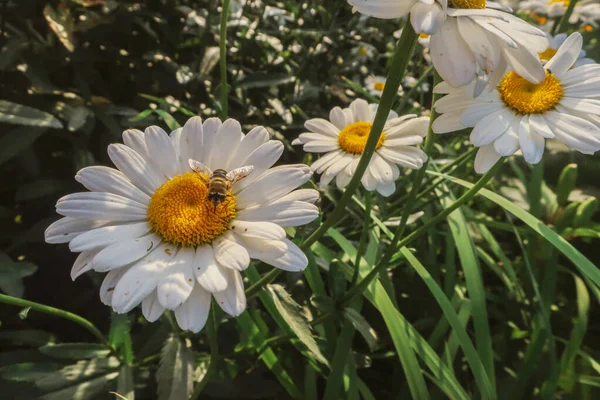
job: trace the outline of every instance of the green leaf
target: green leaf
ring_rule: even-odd
[[[32,145],[46,130],[46,128],[30,127],[19,127],[10,131],[0,138],[0,165],[18,155]]]
[[[37,270],[37,266],[30,262],[16,262],[12,261],[8,262],[4,262],[0,261],[0,284],[3,284],[29,276],[33,275]]]
[[[166,341],[161,353],[160,365],[156,373],[156,377],[158,385],[158,400],[181,399],[188,399],[193,389],[194,357],[190,348],[191,344],[188,339],[182,340],[174,336],[170,336]]]
[[[44,16],[49,26],[56,35],[60,41],[69,52],[73,52],[75,49],[73,34],[74,24],[74,20],[70,12],[68,7],[59,7],[58,9],[54,9],[50,4],[47,4],[43,11]]]
[[[51,363],[46,363],[20,362],[22,363],[13,364],[0,368],[0,378],[13,381],[35,382],[39,379],[53,373],[61,368],[61,364]]]
[[[301,308],[281,285],[275,284],[268,285],[268,290],[278,311],[293,332],[300,340],[314,355],[317,360],[328,366],[328,362],[321,352],[311,332],[311,328],[301,310]]]
[[[121,358],[126,364],[131,365],[134,358],[130,333],[129,319],[127,314],[118,314],[113,312],[111,315],[111,327],[109,335],[109,342],[111,346],[119,351]]]
[[[573,189],[575,188],[577,179],[578,172],[577,165],[572,163],[565,166],[560,175],[558,181],[556,189],[557,201],[558,205],[562,207],[562,206],[566,205],[569,196]]]
[[[95,343],[65,343],[63,344],[51,344],[40,347],[39,350],[44,354],[55,358],[64,359],[88,359],[105,357],[110,354],[110,350],[104,345]]]
[[[0,100],[0,122],[39,127],[46,127],[59,129],[63,128],[63,124],[51,114],[37,109],[19,104],[4,100]]]
[[[134,387],[133,372],[133,368],[125,363],[120,369],[119,376],[117,382],[117,393],[123,397],[128,400],[134,400],[135,396]]]
[[[69,186],[67,182],[62,180],[43,179],[23,185],[15,192],[15,202],[22,202],[32,200],[46,196],[53,195],[59,192],[66,190]]]
[[[53,341],[54,337],[52,333],[40,330],[32,330],[23,329],[19,330],[6,330],[0,331],[0,342],[3,341],[19,346],[33,346],[37,347],[45,345]]]
[[[105,393],[111,385],[110,382],[119,376],[119,372],[113,372],[108,374],[97,377],[78,384],[75,384],[63,389],[45,395],[38,398],[40,400],[63,400],[67,399],[72,400],[83,400],[94,399],[101,393]]]
[[[549,242],[575,265],[579,270],[593,281],[596,285],[600,287],[600,270],[582,254],[563,238],[542,222],[524,210],[505,198],[487,189],[482,189],[477,193],[502,207],[529,226],[534,231]],[[428,171],[429,174],[439,176],[468,188],[472,188],[473,184],[463,180],[447,175]]]
[[[295,77],[291,76],[288,74],[275,74],[255,73],[248,76],[235,84],[236,87],[242,89],[257,88],[277,86],[294,82]]]
[[[479,387],[483,393],[495,393],[495,385],[494,358],[486,304],[486,292],[484,288],[482,276],[476,253],[464,214],[459,207],[447,217],[448,222],[465,276],[467,290],[471,301],[473,322],[475,333],[477,351],[485,369],[492,388]],[[440,199],[442,207],[449,207],[456,199],[446,185],[442,184],[439,189],[434,190]],[[478,382],[483,385],[483,378]],[[475,368],[473,363],[470,368]]]
[[[46,392],[60,393],[64,391],[67,393],[83,384],[88,383],[98,377],[105,378],[111,376],[107,379],[103,379],[91,385],[95,387],[99,386],[100,382],[116,378],[119,375],[117,369],[120,363],[116,357],[111,357],[99,359],[83,360],[71,365],[66,366],[59,370],[46,375],[35,382],[37,387]],[[62,397],[62,399],[70,399],[73,397]],[[52,398],[60,399],[61,397],[57,396]]]
[[[157,109],[152,111],[160,116],[165,122],[170,130],[173,131],[181,127],[177,121],[167,112],[163,110]]]
[[[375,351],[378,346],[378,336],[376,332],[370,325],[362,315],[353,308],[348,307],[344,309],[343,315],[346,319],[351,322],[354,327],[361,335],[365,340],[371,351]]]

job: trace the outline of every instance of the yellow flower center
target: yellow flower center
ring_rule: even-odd
[[[357,50],[357,54],[361,56],[364,56],[368,54],[368,49],[365,47],[359,47]]]
[[[570,0],[549,0],[547,4],[550,5],[554,4],[558,4],[562,3],[565,7],[568,7],[570,3]]]
[[[589,33],[593,31],[593,26],[589,24],[586,24],[583,28],[584,31]]]
[[[420,33],[419,36],[419,38],[423,39],[427,39],[431,36],[428,34],[424,33]]]
[[[371,130],[372,123],[366,122],[357,122],[347,126],[339,133],[338,140],[341,148],[348,153],[357,154],[362,154],[363,152]],[[383,131],[376,146],[378,150],[383,144],[385,139],[385,134]]]
[[[224,202],[215,209],[213,205],[207,198],[207,187],[196,173],[189,172],[174,177],[157,189],[151,198],[147,214],[148,220],[155,232],[168,241],[178,245],[191,247],[211,242],[229,229],[229,223],[235,216],[235,196],[229,192]],[[203,177],[208,180],[208,175]]]
[[[449,6],[453,8],[464,9],[482,9],[486,8],[486,0],[450,0],[449,2]]]
[[[550,47],[541,53],[538,53],[540,60],[544,60],[548,61],[557,53],[557,49],[554,49]]]
[[[383,82],[375,82],[374,85],[374,89],[378,91],[383,91],[384,89],[385,83]]]
[[[546,71],[546,77],[540,84],[533,84],[514,72],[508,72],[498,86],[498,90],[504,103],[510,108],[521,114],[530,114],[543,113],[551,109],[558,104],[563,95],[563,88],[560,80],[550,73]]]

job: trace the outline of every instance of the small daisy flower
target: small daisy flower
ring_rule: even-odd
[[[145,131],[129,130],[123,133],[124,144],[111,144],[107,151],[117,169],[99,166],[87,167],[77,173],[76,180],[91,191],[68,195],[58,200],[56,210],[65,217],[47,227],[45,238],[48,243],[68,243],[71,251],[80,253],[71,270],[72,280],[87,271],[107,272],[100,290],[100,300],[118,313],[126,313],[141,303],[143,316],[149,321],[155,321],[167,309],[172,310],[181,329],[199,332],[205,324],[213,297],[226,313],[237,316],[246,309],[246,300],[241,272],[247,268],[253,258],[287,271],[301,271],[307,266],[307,258],[297,246],[286,238],[284,227],[303,225],[317,217],[317,191],[308,189],[294,190],[310,179],[312,172],[306,165],[285,165],[272,168],[283,152],[283,143],[270,139],[264,127],[257,127],[244,135],[238,121],[210,118],[203,122],[199,117],[193,117],[183,127],[168,134],[159,127],[149,127]],[[254,166],[243,170],[249,175],[232,185],[214,184],[207,171],[235,171],[244,166]],[[204,165],[204,172],[191,171],[189,159]],[[232,182],[229,173],[225,179]]]
[[[375,47],[369,44],[365,43],[360,43],[357,47],[353,48],[351,52],[357,59],[364,61],[371,59],[374,57],[376,51]]]
[[[403,79],[403,86],[407,87],[408,88],[415,88],[417,85],[418,81],[415,77],[408,76]],[[430,87],[429,83],[427,82],[422,82],[420,86],[416,89],[419,92],[428,92]]]
[[[519,11],[529,13],[542,14],[552,19],[561,17],[564,15],[570,4],[570,0],[529,0],[519,3]],[[579,20],[591,19],[596,19],[600,17],[600,3],[596,0],[581,0],[576,3],[568,22],[575,25]]]
[[[442,114],[433,124],[433,131],[440,134],[473,127],[470,137],[471,144],[480,147],[475,160],[476,173],[484,173],[502,156],[510,156],[520,149],[526,161],[532,164],[538,163],[543,155],[546,139],[556,139],[572,149],[585,154],[592,154],[600,149],[600,64],[588,64],[573,68],[580,54],[583,40],[579,33],[574,33],[561,45],[556,54],[545,65],[545,78],[540,84],[533,84],[513,71],[508,72],[493,91],[484,93],[476,99],[467,94],[465,89],[455,89],[444,83],[436,87],[434,91],[448,94],[436,102],[435,109]]]
[[[434,66],[445,81],[453,88],[468,85],[477,75],[482,83],[474,87],[478,94],[484,89],[487,82],[495,86],[508,66],[532,83],[540,83],[544,78],[544,71],[536,54],[547,49],[548,42],[544,32],[509,13],[510,9],[497,3],[484,0],[428,0],[391,2],[387,0],[347,0],[356,10],[367,15],[386,19],[404,17],[410,12],[411,23],[417,33],[425,33],[430,35],[429,47]]]
[[[560,47],[567,39],[568,35],[565,33],[561,33],[553,37],[550,33],[547,33],[548,38],[550,43],[549,47],[543,52],[539,54],[540,60],[544,63],[548,62],[557,52]],[[576,61],[573,65],[573,67],[577,67],[583,65],[596,63],[593,59],[589,58],[585,58],[586,54],[586,50],[581,50]]]
[[[428,50],[430,43],[430,35],[426,33],[422,32],[421,34],[420,32],[418,39],[418,43],[425,48],[427,48]]]
[[[386,77],[382,76],[377,76],[369,75],[365,80],[365,88],[371,95],[379,97],[382,95],[385,85],[386,81]],[[402,93],[403,91],[400,86],[397,93]]]
[[[301,134],[292,144],[303,144],[304,151],[325,154],[311,165],[311,169],[321,175],[320,186],[325,188],[335,177],[338,188],[343,188],[348,184],[354,174],[367,142],[377,108],[377,104],[368,104],[365,100],[357,99],[352,102],[349,108],[334,107],[330,113],[330,121],[319,118],[306,121],[305,126],[310,132]],[[399,166],[415,169],[421,168],[428,157],[421,149],[413,147],[422,142],[428,128],[429,118],[418,118],[414,115],[399,116],[394,112],[390,112],[375,152],[361,181],[366,190],[371,191],[376,190],[384,196],[389,196],[395,192],[395,181],[400,175]]]

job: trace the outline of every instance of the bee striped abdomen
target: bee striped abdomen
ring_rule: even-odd
[[[214,206],[215,210],[226,198],[227,192],[229,189],[229,182],[226,177],[227,172],[221,169],[216,169],[211,175],[209,179],[208,190],[208,198]]]

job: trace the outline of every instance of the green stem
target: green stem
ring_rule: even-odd
[[[503,164],[504,158],[502,158],[472,186],[472,188],[465,193],[448,207],[441,212],[422,226],[404,238],[400,241],[398,235],[395,235],[385,254],[377,265],[355,286],[348,291],[342,299],[341,305],[347,305],[355,296],[360,295],[377,276],[381,272],[387,267],[392,256],[398,248],[404,247],[415,239],[427,233],[429,229],[444,219],[455,210],[473,198],[499,170]]]
[[[67,311],[52,307],[22,299],[2,294],[0,294],[0,302],[21,307],[27,307],[33,310],[38,311],[57,317],[67,319],[85,328],[91,333],[104,345],[109,348],[111,348],[107,340],[104,336],[89,320]]]
[[[571,15],[578,0],[570,0],[569,4],[565,13],[561,19],[559,24],[554,24],[554,28],[558,25],[558,28],[553,30],[552,34],[554,35],[558,33],[564,32],[566,31],[568,22]]]
[[[356,191],[374,153],[402,79],[418,38],[411,24],[406,24],[396,47],[380,103],[365,148],[358,164],[354,175],[334,209],[326,220],[299,246],[305,251],[322,236],[326,233],[329,228],[335,225],[346,212],[346,207]],[[282,272],[278,269],[274,269],[245,291],[247,297],[251,296],[267,284],[271,282]]]
[[[354,271],[352,281],[352,285],[356,284],[359,275],[359,271],[360,261],[363,256],[365,249],[366,245],[366,241],[370,227],[370,223],[372,200],[371,192],[365,191],[365,205],[363,226],[354,264]]]
[[[409,196],[403,209],[400,222],[393,239],[402,237],[410,214],[412,212],[415,201],[424,178],[435,140],[435,134],[433,131],[432,126],[437,114],[434,107],[436,101],[441,95],[434,93],[433,96],[431,110],[431,115],[427,135],[423,149],[428,156],[427,160],[420,169],[416,171],[412,188]],[[383,256],[386,264],[390,261],[395,251],[393,246],[389,246]],[[434,76],[434,88],[441,80],[441,76],[436,72]]]
[[[220,79],[221,77],[220,86],[221,119],[227,118],[228,114],[228,94],[227,71],[227,59],[226,61],[227,53],[227,21],[229,12],[230,0],[224,0],[223,3],[220,21]]]
[[[211,353],[208,370],[200,382],[196,386],[189,400],[193,400],[197,399],[207,384],[217,371],[220,358],[217,333],[218,329],[218,322],[216,314],[216,308],[214,302],[211,302],[211,309],[206,328]]]
[[[404,94],[400,103],[396,109],[399,114],[404,108],[414,93],[434,70],[433,64],[432,66],[428,67],[424,72],[419,78],[416,83],[414,87],[410,88],[408,92]]]

